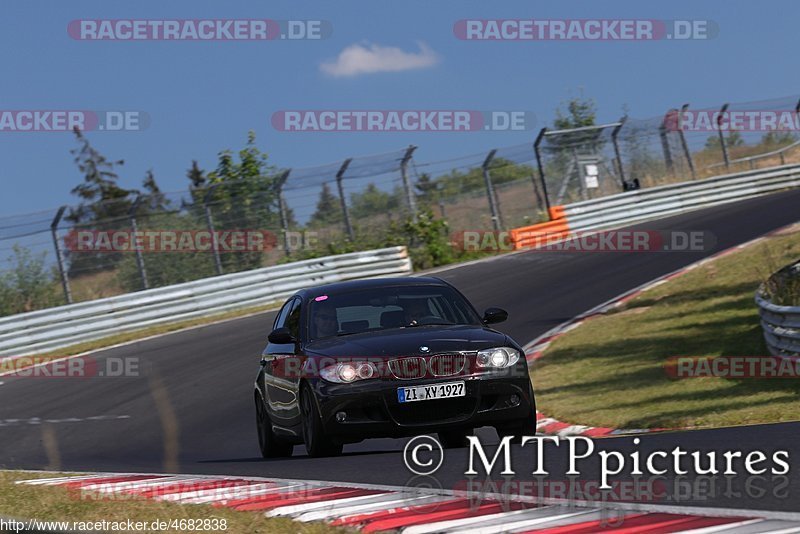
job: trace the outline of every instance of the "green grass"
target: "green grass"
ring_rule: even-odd
[[[300,523],[284,518],[267,518],[262,514],[254,512],[239,512],[223,508],[217,508],[207,505],[185,505],[147,500],[129,499],[121,500],[82,499],[80,493],[55,486],[35,486],[15,484],[15,481],[64,476],[51,473],[41,474],[26,472],[0,471],[0,516],[13,518],[18,520],[33,519],[48,521],[142,521],[151,522],[155,520],[219,518],[227,521],[226,534],[273,533],[331,534],[353,532],[345,529],[331,527],[323,523]]]
[[[671,356],[767,356],[754,298],[758,285],[774,271],[800,258],[800,232],[793,230],[713,261],[642,294],[625,305],[586,323],[557,339],[533,367],[532,375],[537,394],[538,408],[547,415],[569,423],[620,428],[669,428],[732,425],[784,421],[800,419],[800,379],[749,379],[697,378],[677,380],[669,379],[664,369],[664,362]]]

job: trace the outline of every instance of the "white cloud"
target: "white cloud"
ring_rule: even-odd
[[[439,56],[423,42],[418,43],[419,52],[408,52],[396,47],[386,47],[374,44],[354,44],[347,47],[341,52],[335,60],[323,63],[320,67],[323,72],[334,77],[350,77],[368,73],[385,72],[394,72],[432,67],[439,62]]]

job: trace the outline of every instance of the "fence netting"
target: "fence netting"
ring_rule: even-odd
[[[380,154],[345,158],[328,164],[305,168],[273,169],[259,178],[207,182],[183,191],[127,196],[103,202],[77,204],[40,212],[0,217],[0,301],[12,303],[0,309],[2,315],[70,301],[79,301],[257,268],[292,260],[394,244],[419,244],[425,232],[409,233],[408,228],[423,217],[445,222],[446,232],[455,233],[471,230],[505,230],[548,220],[548,207],[589,200],[636,190],[800,161],[800,137],[797,122],[798,96],[743,103],[722,103],[701,108],[678,104],[657,116],[643,119],[628,117],[605,125],[558,130],[546,128],[528,142],[439,161],[412,146]],[[145,234],[144,247],[119,247],[119,243]],[[178,253],[170,239],[183,242]],[[40,290],[43,285],[50,287],[45,298]]]

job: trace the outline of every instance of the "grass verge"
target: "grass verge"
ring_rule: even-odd
[[[663,368],[667,359],[674,356],[767,356],[754,297],[757,286],[775,270],[800,258],[800,229],[795,228],[715,260],[640,295],[624,305],[586,323],[558,338],[535,365],[532,372],[539,409],[550,417],[577,424],[622,428],[675,428],[747,424],[796,420],[800,418],[800,384],[797,379],[732,379],[715,378],[670,379]]]
[[[331,527],[323,523],[300,523],[284,518],[267,518],[262,514],[251,512],[242,512],[205,505],[182,505],[158,501],[130,499],[122,500],[109,500],[81,499],[79,493],[61,487],[49,486],[34,486],[15,484],[16,480],[29,480],[37,478],[47,478],[64,475],[49,473],[45,474],[11,471],[0,471],[0,516],[21,520],[32,519],[51,521],[139,521],[150,523],[155,520],[192,519],[196,520],[217,518],[227,520],[226,534],[249,533],[283,533],[326,534],[352,532],[344,529]]]

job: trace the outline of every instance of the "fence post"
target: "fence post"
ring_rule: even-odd
[[[728,103],[725,103],[720,110],[719,115],[717,118],[717,124],[719,137],[725,165],[726,169],[730,170],[730,163],[728,151],[726,141],[722,131],[721,125],[723,119],[723,115],[726,111],[729,105]]]
[[[286,182],[291,172],[291,169],[287,169],[277,177],[276,181],[278,204],[280,222],[284,239],[284,250],[287,257],[291,255],[288,222],[285,201],[283,197],[283,186]]]
[[[683,127],[683,117],[689,107],[689,103],[685,103],[681,108],[678,118],[678,130],[683,152],[689,166],[692,180],[696,180],[696,174],[694,162],[686,140],[685,133]]]
[[[61,206],[57,212],[51,224],[51,233],[56,255],[57,265],[59,270],[62,287],[66,303],[71,305],[73,302],[69,281],[68,274],[65,268],[63,252],[58,236],[58,226],[66,209],[67,206]]]
[[[413,145],[409,145],[401,161],[400,166],[402,180],[408,206],[413,222],[417,223],[417,210],[415,197],[408,179],[407,170],[408,163],[417,147]]]
[[[213,258],[214,258],[215,268],[217,275],[221,275],[224,274],[219,249],[217,236],[213,222],[212,213],[209,204],[209,199],[213,193],[220,184],[218,183],[210,187],[204,196],[203,202],[207,227],[211,237]]]
[[[346,231],[350,240],[354,240],[354,234],[350,219],[349,213],[343,187],[343,176],[352,160],[352,158],[348,158],[343,163],[336,175],[336,179],[345,226]]]
[[[494,230],[499,233],[502,227],[502,222],[500,214],[495,191],[490,177],[489,167],[498,149],[492,149],[487,156],[482,165],[482,170],[488,198]]]
[[[669,173],[674,175],[674,165],[669,144],[668,137],[667,139],[666,116],[659,127],[659,135],[661,142],[664,155],[665,163],[667,169]]]
[[[549,213],[550,204],[549,197],[545,180],[545,174],[541,159],[540,149],[540,145],[547,131],[547,127],[543,127],[539,132],[533,146],[536,158],[540,181],[544,198],[546,211]]]
[[[618,125],[613,128],[612,135],[612,142],[620,178],[621,186],[625,189],[625,174],[618,141],[618,136],[619,132],[627,120],[627,116],[623,116],[620,120]]]
[[[135,247],[135,253],[136,261],[142,283],[142,289],[149,289],[149,285],[142,252],[139,247]],[[129,212],[129,218],[132,232],[134,237],[138,231],[138,228],[135,214],[138,209],[141,199],[141,195],[138,195],[133,203]]]

